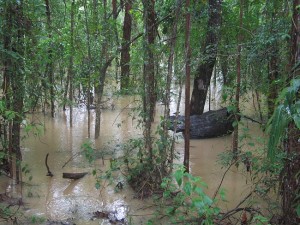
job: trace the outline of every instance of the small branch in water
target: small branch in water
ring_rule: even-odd
[[[79,153],[77,153],[71,156],[69,159],[62,167],[63,168],[75,157],[79,155],[80,151]]]
[[[244,116],[244,118],[256,123],[260,124],[261,125],[265,125],[261,122],[256,120],[245,115],[242,115],[243,118]]]
[[[234,160],[228,167],[224,173],[218,187],[217,188],[214,194],[212,199],[214,200],[216,197],[223,183],[225,177],[227,173],[230,169],[237,161],[238,160]]]
[[[48,163],[48,158],[49,154],[48,152],[45,159],[45,163],[47,170],[48,171],[46,176],[48,176],[52,177],[53,175],[49,168]]]

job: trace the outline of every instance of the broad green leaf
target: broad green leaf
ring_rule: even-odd
[[[174,175],[175,175],[175,177],[176,181],[179,186],[180,187],[182,183],[183,171],[181,170],[177,170]]]
[[[204,199],[203,199],[205,204],[210,205],[213,203],[212,199],[210,197],[206,195],[205,197],[204,195]]]
[[[300,216],[300,204],[298,204],[296,208],[296,211],[299,218]]]
[[[295,124],[299,130],[300,128],[300,115],[296,114],[297,115],[293,115],[293,119],[295,123]]]
[[[279,105],[275,110],[275,111],[272,117],[272,120],[270,132],[270,136],[268,146],[268,156],[272,161],[275,159],[275,155],[277,151],[277,147],[282,138],[283,134],[288,123],[288,116],[283,105]]]

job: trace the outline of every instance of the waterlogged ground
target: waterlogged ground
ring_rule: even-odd
[[[96,178],[93,174],[93,170],[97,168],[97,175],[104,175],[110,165],[111,159],[123,155],[121,146],[127,139],[141,136],[141,131],[136,128],[136,122],[129,115],[136,102],[135,97],[122,97],[108,103],[108,107],[102,111],[101,124],[101,136],[97,141],[93,140],[93,130],[91,130],[91,144],[103,158],[89,163],[85,156],[80,153],[82,144],[88,141],[87,120],[87,112],[85,107],[74,108],[73,128],[69,127],[69,111],[58,111],[54,119],[41,113],[27,114],[27,120],[35,123],[39,128],[39,135],[35,136],[30,133],[27,137],[24,131],[23,148],[23,160],[30,170],[23,179],[24,183],[22,187],[14,184],[5,177],[1,177],[0,188],[1,193],[7,192],[11,196],[17,198],[22,197],[24,203],[20,210],[24,213],[26,218],[38,224],[84,224],[88,225],[101,224],[144,224],[152,216],[154,209],[151,199],[142,200],[135,198],[135,194],[128,185],[122,174],[114,174],[114,180],[100,181],[100,187],[96,188]],[[231,135],[224,137],[191,141],[191,173],[196,176],[200,176],[208,185],[207,193],[212,196],[219,185],[225,169],[216,163],[219,154],[230,148],[231,144]],[[249,178],[241,173],[246,169],[233,167],[227,174],[222,186],[226,190],[226,197],[231,201],[222,203],[223,209],[229,209],[237,205],[249,192],[251,188]],[[249,128],[249,134],[252,138],[251,142],[256,142],[256,137],[263,137],[258,125],[246,120],[244,126]],[[78,180],[62,179],[62,172],[89,172],[86,176]],[[179,157],[179,164],[183,157],[183,140],[179,135],[178,143],[176,147]],[[48,163],[51,171],[54,175],[53,177],[46,176],[47,172],[45,164],[45,155],[49,153]],[[156,115],[160,115],[163,109],[163,105],[158,105]],[[91,127],[94,128],[94,112],[91,110]],[[176,111],[174,101],[172,107],[172,112]],[[123,184],[123,188],[118,188],[120,183]],[[243,148],[250,148],[246,143]],[[27,180],[32,175],[32,181]],[[7,222],[0,222],[0,224],[7,224]],[[110,107],[112,103],[114,107]]]

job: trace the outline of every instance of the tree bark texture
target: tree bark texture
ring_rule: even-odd
[[[234,128],[233,135],[232,144],[232,148],[234,156],[235,157],[237,157],[238,151],[239,153],[238,144],[238,127],[239,117],[238,113],[240,112],[239,105],[240,94],[241,82],[241,60],[242,40],[242,34],[241,30],[243,26],[243,13],[244,1],[240,0],[240,5],[239,24],[238,42],[237,53],[237,58],[236,62],[237,68],[236,87],[235,100],[235,121],[237,122]]]
[[[288,125],[287,141],[286,139],[284,146],[287,155],[287,159],[285,162],[284,168],[282,172],[282,200],[283,220],[283,224],[300,224],[300,219],[297,213],[295,208],[300,205],[299,194],[300,178],[299,174],[300,168],[300,131],[293,122]],[[295,76],[299,75],[299,71],[293,71],[294,66],[300,62],[300,33],[300,16],[298,7],[300,3],[300,0],[293,0],[293,12],[291,34],[290,66],[291,70],[288,79],[289,80],[293,79]],[[298,91],[298,97],[300,94]]]
[[[51,116],[54,117],[55,110],[55,106],[54,102],[55,98],[54,89],[55,84],[54,81],[54,76],[53,53],[51,43],[52,38],[51,29],[51,10],[49,2],[49,0],[45,0],[46,11],[47,23],[48,37],[50,41],[50,45],[48,48],[48,58],[46,68],[46,72],[48,79],[49,85],[50,98]]]
[[[204,110],[205,103],[209,85],[210,85],[210,81],[215,64],[217,55],[217,48],[219,37],[218,38],[221,18],[221,0],[209,0],[209,15],[207,27],[208,31],[207,32],[205,41],[204,46],[205,46],[202,55],[203,61],[201,61],[197,69],[194,80],[194,84],[193,89],[191,101],[191,114],[202,114]]]
[[[99,138],[100,134],[101,114],[101,102],[103,94],[105,80],[106,78],[107,70],[113,60],[115,59],[116,55],[109,55],[108,50],[107,52],[108,44],[108,39],[110,39],[106,36],[104,36],[104,39],[102,43],[101,50],[101,61],[99,71],[99,78],[95,85],[96,103],[96,109],[95,130],[95,139]],[[103,4],[104,10],[103,21],[104,25],[103,27],[105,35],[109,35],[108,29],[109,30],[108,24],[109,25],[108,21],[107,12],[107,1],[103,0]]]
[[[190,4],[190,0],[186,0],[186,6],[185,6],[187,11],[186,15],[185,34],[185,46],[186,60],[185,71],[186,75],[185,86],[185,122],[184,141],[185,145],[184,156],[184,162],[183,162],[185,169],[185,171],[189,173],[189,168],[190,148],[190,79],[191,65],[190,67],[191,59],[190,39],[191,19],[191,15],[189,11]]]
[[[70,118],[69,122],[71,128],[72,127],[73,119],[73,79],[74,74],[73,67],[74,61],[73,63],[74,49],[74,36],[75,14],[75,0],[72,0],[71,7],[71,17],[70,36],[70,48],[69,67],[68,73],[69,77],[69,101],[70,107]]]
[[[144,66],[143,70],[144,88],[143,104],[144,112],[144,117],[145,129],[144,133],[145,143],[145,148],[151,161],[153,158],[152,146],[151,133],[151,123],[154,119],[155,105],[156,101],[155,82],[155,65],[153,49],[155,41],[156,34],[155,21],[155,13],[154,9],[155,1],[153,0],[143,0],[144,12],[144,25],[145,29],[144,40]]]
[[[85,25],[86,27],[87,45],[88,51],[88,90],[86,91],[87,95],[87,99],[88,121],[88,138],[90,138],[90,117],[90,105],[94,103],[91,102],[91,81],[91,65],[92,61],[91,50],[90,36],[90,32],[88,24],[88,17],[87,4],[87,0],[85,0],[84,3]]]
[[[130,45],[128,44],[131,40],[132,20],[131,14],[130,13],[132,1],[130,0],[129,0],[125,2],[125,12],[124,16],[123,33],[123,40],[121,54],[121,89],[126,89],[129,87],[130,79]]]
[[[20,144],[21,136],[21,124],[23,117],[23,102],[25,90],[24,87],[24,76],[25,66],[23,57],[24,55],[24,40],[26,24],[28,22],[24,16],[22,2],[17,3],[13,3],[9,0],[6,4],[5,11],[6,18],[5,19],[5,28],[9,29],[5,35],[4,40],[4,46],[7,51],[18,57],[13,57],[8,54],[5,57],[4,63],[6,67],[4,75],[4,97],[7,103],[8,109],[14,111],[16,114],[9,126],[9,158],[11,171],[11,175],[13,175],[12,165],[14,164],[15,166],[15,179],[18,184],[21,180],[21,163],[22,157]],[[15,156],[15,164],[13,162],[13,156]]]
[[[170,113],[171,91],[171,85],[173,78],[173,67],[175,50],[177,37],[176,38],[178,27],[178,22],[180,14],[181,14],[182,0],[177,0],[176,5],[175,12],[174,10],[175,16],[172,28],[171,35],[169,39],[169,45],[170,51],[168,59],[168,66],[166,82],[166,91],[164,97],[164,107],[165,105],[164,112],[163,135],[163,139],[166,140],[169,138],[168,129],[169,120],[166,118],[169,118]],[[168,153],[169,151],[170,152],[168,161],[171,169],[173,164],[174,156],[174,144],[172,143],[168,147],[166,141],[164,141],[163,152],[161,154],[162,161],[165,162],[167,161],[167,157]],[[170,149],[168,152],[168,148],[171,148]]]

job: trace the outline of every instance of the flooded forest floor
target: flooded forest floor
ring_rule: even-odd
[[[136,122],[128,115],[135,106],[136,98],[131,96],[125,96],[107,102],[114,105],[102,110],[100,138],[96,140],[88,139],[87,120],[87,111],[85,106],[79,106],[74,109],[73,116],[73,128],[69,127],[69,111],[57,111],[55,118],[51,118],[49,114],[37,113],[27,115],[27,120],[37,126],[29,133],[24,132],[24,138],[22,142],[23,163],[28,169],[28,173],[23,176],[23,181],[21,185],[15,185],[13,181],[2,175],[0,181],[1,201],[21,201],[10,209],[16,211],[15,217],[19,219],[19,224],[84,224],[88,225],[101,224],[145,224],[148,219],[152,218],[155,210],[155,205],[151,199],[138,199],[126,181],[126,177],[120,172],[112,173],[108,179],[97,180],[96,177],[100,175],[106,176],[113,160],[124,155],[123,144],[131,138],[142,136],[142,131],[136,128]],[[202,177],[203,181],[207,183],[208,187],[205,191],[211,197],[220,184],[225,170],[218,162],[220,153],[230,150],[232,139],[232,135],[222,137],[198,140],[191,140],[190,147],[190,170],[193,175]],[[239,204],[249,193],[253,187],[251,181],[251,175],[246,172],[246,166],[231,167],[222,183],[222,187],[225,191],[227,201],[222,202],[221,207],[229,210]],[[248,136],[244,140],[242,146],[243,150],[265,148],[264,134],[258,124],[245,120],[240,130]],[[85,143],[89,143],[93,148],[98,156],[96,160],[90,163],[84,154],[81,146]],[[176,151],[178,155],[178,163],[182,163],[184,146],[182,134],[178,134],[178,140],[176,144]],[[84,177],[74,180],[63,178],[63,173],[83,173],[87,173]],[[249,114],[253,114],[252,99],[244,107],[244,111]],[[47,163],[54,177],[47,176],[47,169],[45,163],[45,156],[49,154]],[[95,120],[95,112],[91,110],[91,131],[93,131]],[[257,207],[262,207],[266,203],[253,197],[250,201],[257,201]],[[156,115],[160,115],[163,111],[162,105],[158,103]],[[0,224],[8,224],[8,220],[0,222]],[[171,108],[173,113],[176,108],[174,104]],[[14,218],[10,218],[10,223],[13,224]],[[215,109],[221,107],[215,105]]]

